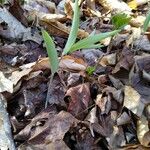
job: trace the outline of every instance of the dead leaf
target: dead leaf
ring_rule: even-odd
[[[81,84],[77,86],[69,88],[67,92],[66,91],[66,96],[70,96],[71,98],[71,100],[68,107],[68,112],[69,112],[75,116],[80,119],[83,119],[84,118],[87,111],[86,111],[89,105],[91,97],[90,96],[89,84],[87,83],[83,83],[85,84]]]
[[[13,82],[5,77],[3,73],[3,72],[0,71],[0,92],[5,92],[6,91],[12,93],[13,93]]]
[[[117,124],[118,126],[121,125],[127,124],[131,122],[131,117],[125,112],[123,112],[117,119]]]
[[[121,126],[117,127],[118,126],[113,126],[113,131],[111,135],[109,135],[111,136],[107,138],[107,140],[109,144],[110,149],[120,149],[120,147],[125,146],[125,138],[123,132],[123,130]]]
[[[61,150],[62,149],[69,149],[64,142],[63,139],[66,133],[70,128],[71,127],[75,126],[80,122],[76,119],[70,114],[66,112],[62,111],[60,113],[54,116],[52,115],[49,116],[43,120],[44,122],[44,126],[37,123],[42,121],[42,117],[41,120],[36,120],[35,123],[32,123],[29,125],[17,135],[16,139],[20,140],[20,139],[25,132],[27,130],[33,133],[31,135],[30,133],[30,138],[27,142],[27,145],[32,145],[35,147],[37,147],[43,149],[43,148],[47,150],[51,149],[54,150],[60,150],[58,149],[62,146]],[[32,132],[31,128],[35,128],[34,132]]]
[[[127,48],[125,47],[122,51],[121,57],[120,58],[113,71],[112,72],[112,73],[116,73],[122,69],[120,68],[123,68],[127,70],[128,72],[132,66],[134,62],[134,56],[132,52]]]
[[[150,138],[148,138],[148,136],[149,134],[148,131],[149,133],[149,129],[148,122],[145,116],[143,114],[141,117],[137,122],[137,136],[140,142],[143,146],[148,147],[150,142]],[[148,134],[146,137],[145,134],[147,134]]]
[[[86,70],[87,65],[84,61],[83,59],[74,57],[72,56],[67,55],[65,56],[61,59],[59,64],[60,68],[66,69],[72,71],[70,70],[78,71],[82,71]]]
[[[101,115],[106,114],[108,114],[111,108],[111,103],[110,96],[109,95],[104,97],[103,98],[101,93],[100,95],[97,95],[96,102],[95,102],[98,107],[99,107],[101,111]]]
[[[124,92],[125,96],[124,98],[124,102],[123,106],[124,106],[134,113],[135,114],[140,117],[142,114],[145,106],[141,101],[141,97],[139,93],[133,88],[130,86],[125,86]]]
[[[66,106],[64,101],[65,93],[65,89],[63,84],[61,80],[59,75],[55,75],[55,76],[50,86],[50,88],[48,88],[47,97],[47,99],[50,105],[57,104],[55,105],[62,106]]]
[[[20,21],[23,25],[27,27],[28,26],[28,22],[26,17],[24,15],[24,11],[21,6],[20,3],[20,1],[18,0],[13,0],[10,7],[9,8],[10,13]]]
[[[104,8],[108,10],[113,11],[113,10],[117,12],[123,12],[130,13],[131,11],[131,9],[125,2],[117,0],[112,1],[110,0],[99,0],[99,2],[98,0],[99,4],[101,4]]]
[[[70,32],[70,28],[61,23],[60,22],[53,19],[49,20],[44,20],[46,19],[42,20],[41,19],[40,25],[45,26],[48,32],[52,35],[63,37],[67,38]],[[78,38],[86,38],[89,34],[83,30],[79,29],[78,32]]]
[[[100,62],[101,65],[104,66],[111,65],[115,65],[116,63],[116,53],[112,53],[114,54],[110,54],[103,57],[102,58]]]

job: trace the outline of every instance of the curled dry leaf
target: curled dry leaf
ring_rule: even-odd
[[[42,20],[40,21],[40,25],[45,26],[48,32],[52,35],[63,37],[67,38],[70,32],[70,28],[61,23],[60,22],[53,19],[49,20]],[[78,38],[84,38],[88,37],[89,34],[83,30],[79,29],[78,32]]]
[[[137,136],[139,140],[142,145],[148,147],[150,143],[150,138],[147,136],[150,135],[149,130],[148,122],[145,116],[143,114],[141,117],[137,122]]]
[[[105,56],[101,59],[100,64],[103,66],[111,65],[115,65],[116,63],[116,53],[112,53],[114,54],[110,54]]]
[[[71,71],[72,70],[78,71],[82,71],[86,70],[87,65],[84,61],[83,59],[74,57],[72,56],[66,55],[65,57],[64,55],[60,61],[59,65],[62,69],[66,69]]]
[[[101,114],[108,114],[111,108],[111,103],[110,96],[109,95],[104,97],[102,97],[102,94],[98,94],[100,95],[97,95],[96,102],[95,102],[98,107],[99,105],[100,111],[101,109]]]
[[[142,114],[145,106],[144,103],[141,102],[141,97],[140,95],[135,89],[130,86],[125,86],[124,92],[125,96],[124,98],[124,102],[123,106],[124,106],[134,113],[135,114],[140,117]]]
[[[72,71],[82,71],[86,70],[87,65],[83,59],[74,57],[72,56],[67,55],[63,57],[62,57],[60,61],[59,66],[62,69]],[[33,71],[35,71],[48,69],[52,68],[50,66],[49,58],[42,58],[38,60],[32,68],[33,68]]]
[[[91,97],[90,98],[90,93],[89,84],[87,83],[83,83],[85,84],[81,84],[77,86],[69,88],[66,94],[66,96],[70,96],[71,98],[71,100],[68,107],[68,112],[69,112],[75,116],[80,119],[83,119],[84,118],[87,111],[86,111],[89,105]]]

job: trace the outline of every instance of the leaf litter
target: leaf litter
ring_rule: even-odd
[[[80,11],[73,17],[75,7],[75,3],[70,0],[65,1],[57,0],[50,1],[42,0],[33,0],[23,1],[15,0],[10,2],[5,1],[0,9],[0,93],[0,149],[23,150],[31,149],[42,150],[61,150],[81,150],[105,150],[109,149],[124,150],[135,149],[144,150],[150,148],[150,132],[149,128],[150,120],[150,58],[149,50],[150,48],[149,35],[149,11],[148,1],[141,1],[140,3],[133,1],[121,1],[117,0],[113,1],[108,0],[98,1],[79,1],[79,6],[76,0],[76,9],[78,6]],[[48,55],[47,54],[41,33],[45,29],[50,37],[53,45],[46,44]],[[72,21],[80,15],[80,22],[74,22],[74,31],[71,27]],[[69,38],[71,43],[64,47],[70,32],[75,35]],[[57,60],[51,55],[55,49],[58,56]],[[123,23],[128,24],[120,31],[115,29],[122,28]],[[54,77],[49,87],[50,79],[53,73]],[[89,67],[93,68],[92,72],[87,72]],[[67,54],[62,56],[63,48]],[[47,107],[45,108],[46,99],[48,99]],[[102,37],[108,37],[102,41]],[[114,35],[111,37],[107,36]]]

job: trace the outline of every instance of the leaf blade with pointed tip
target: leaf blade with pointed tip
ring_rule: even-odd
[[[78,0],[75,0],[74,14],[73,19],[73,20],[70,33],[66,44],[64,49],[62,55],[64,55],[68,53],[72,45],[75,43],[77,36],[79,25],[79,13],[80,13],[78,4]]]
[[[87,48],[91,46],[100,41],[106,38],[114,35],[118,33],[119,32],[121,31],[119,30],[115,30],[111,32],[101,33],[96,35],[90,36],[79,41],[74,44],[71,48],[69,52],[70,52],[70,53],[75,51],[86,47]]]
[[[143,29],[145,33],[150,23],[150,11],[149,11],[144,22]]]
[[[59,63],[57,52],[56,47],[55,49],[55,45],[52,39],[49,35],[45,30],[42,30],[42,34],[45,44],[46,44],[46,48],[48,55],[51,66],[51,70],[52,74],[56,73],[58,71]]]

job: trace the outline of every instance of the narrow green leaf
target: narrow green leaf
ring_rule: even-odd
[[[44,41],[46,45],[46,48],[48,55],[51,66],[51,69],[52,75],[57,72],[59,64],[59,62],[56,47],[55,49],[55,45],[52,39],[49,35],[45,30],[42,30],[42,34]]]
[[[114,35],[118,33],[119,32],[121,31],[119,30],[115,30],[111,32],[107,32],[98,34],[91,36],[90,36],[79,41],[72,46],[69,52],[71,52],[81,49],[85,48],[90,47],[90,44],[92,46],[96,43],[106,38]]]
[[[84,45],[86,46],[81,49],[94,49],[104,47],[103,45],[99,44],[94,44],[92,45]]]
[[[143,29],[145,33],[148,27],[149,27],[150,21],[150,11],[149,11],[144,22]]]
[[[73,20],[70,33],[66,44],[64,50],[62,54],[63,55],[67,54],[74,43],[75,43],[77,36],[79,25],[79,17],[80,13],[79,15],[80,12],[79,11],[78,0],[75,0],[74,14],[73,19]]]

